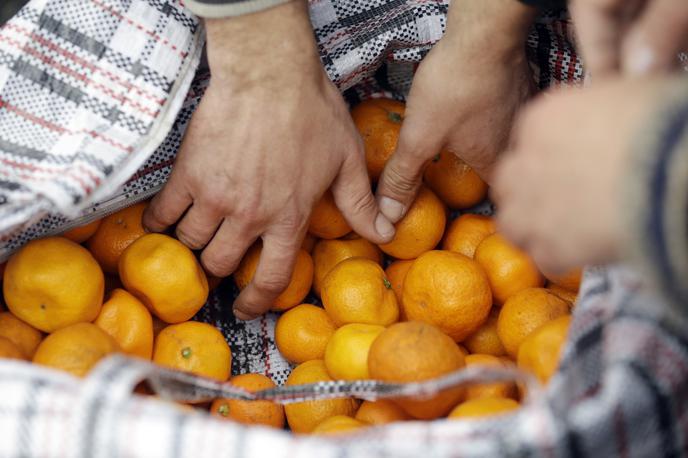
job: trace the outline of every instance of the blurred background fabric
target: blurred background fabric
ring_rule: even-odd
[[[29,1],[27,0],[3,0],[0,3],[0,24],[3,24],[11,17],[24,5]]]

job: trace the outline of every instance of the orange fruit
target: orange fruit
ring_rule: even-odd
[[[385,270],[385,274],[391,285],[397,299],[397,301],[400,306],[400,312],[404,311],[402,306],[401,308],[403,286],[405,278],[414,260],[399,260],[391,263]]]
[[[397,321],[399,313],[397,302],[394,294],[381,266],[376,262],[363,258],[350,258],[339,263],[330,271],[323,281],[321,298],[325,309],[337,327],[350,323],[375,324],[385,326]]]
[[[494,221],[492,217],[472,214],[464,214],[453,220],[449,225],[445,234],[442,246],[444,250],[454,251],[469,257],[473,258],[478,245],[488,236],[495,233],[496,229]]]
[[[546,383],[556,371],[559,361],[561,352],[565,344],[571,321],[571,315],[565,315],[546,323],[529,335],[522,343],[519,348],[517,362],[519,368],[533,373],[542,383]]]
[[[95,234],[101,223],[100,218],[84,225],[76,227],[67,231],[62,234],[62,236],[76,243],[82,243],[86,241]]]
[[[488,186],[474,170],[454,154],[448,151],[442,151],[429,163],[424,172],[424,179],[427,186],[434,191],[437,195],[450,209],[463,209],[471,207],[483,201],[487,194]]]
[[[486,321],[475,331],[466,338],[463,343],[470,353],[487,354],[495,356],[505,356],[506,352],[497,332],[497,322],[499,311],[493,308],[490,313]]]
[[[368,360],[369,351],[375,339],[386,329],[382,326],[356,323],[349,323],[337,329],[330,339],[326,347],[324,361],[330,376],[337,380],[346,380],[369,379]]]
[[[367,100],[360,103],[352,109],[351,116],[363,140],[365,151],[368,174],[372,180],[377,181],[381,174],[387,161],[395,151],[404,114],[405,108],[403,103],[389,99],[380,98]]]
[[[0,315],[0,336],[9,340],[17,346],[28,359],[32,358],[43,337],[42,333],[28,324],[17,318],[9,312],[2,312]]]
[[[262,425],[283,429],[285,423],[284,409],[282,405],[269,401],[260,400],[256,401],[249,401],[230,399],[216,399],[211,405],[210,411],[213,415],[238,422],[243,424],[254,425]],[[275,388],[275,384],[270,378],[260,374],[244,374],[233,377],[229,380],[230,384],[243,388],[250,392],[254,392],[266,389]]]
[[[351,232],[351,228],[336,204],[332,192],[328,189],[314,206],[310,217],[308,231],[314,236],[325,239],[335,239],[343,236]]]
[[[339,398],[293,403],[285,405],[285,411],[289,427],[295,433],[309,433],[319,424],[328,418],[338,415],[354,416],[356,409],[356,401],[351,398]],[[287,379],[286,386],[300,385],[318,382],[332,381],[327,372],[324,362],[320,360],[311,360],[296,366]]]
[[[368,356],[369,372],[373,379],[389,382],[415,382],[437,378],[464,367],[464,358],[461,351],[453,340],[437,328],[427,323],[410,321],[395,324],[386,329],[373,343]],[[460,387],[446,390],[428,399],[402,398],[394,400],[402,409],[415,418],[430,420],[446,415],[449,411],[464,396],[464,390]]]
[[[325,350],[327,344],[336,329],[334,324],[323,308],[308,304],[301,304],[287,311],[278,318],[275,328],[275,343],[281,354],[289,361],[293,363],[302,363],[309,360],[324,358]]]
[[[517,394],[515,384],[508,382],[493,382],[495,383],[472,384],[466,388],[466,400],[488,397],[496,397],[515,398]],[[491,355],[483,354],[472,354],[465,357],[466,367],[483,366],[505,367],[506,365],[502,359]]]
[[[11,359],[26,360],[28,359],[25,353],[21,350],[19,346],[12,341],[4,337],[0,337],[0,359]]]
[[[562,287],[558,285],[551,283],[547,285],[547,289],[562,299],[568,302],[570,307],[573,307],[577,300],[578,294]]]
[[[99,314],[94,323],[108,334],[114,338],[124,353],[149,360],[151,359],[154,339],[152,318],[148,309],[133,295],[122,289],[115,289],[111,294],[109,299],[104,303]]]
[[[110,354],[120,351],[116,341],[110,336],[92,323],[77,323],[59,329],[47,336],[38,347],[33,358],[34,363],[62,370],[79,377],[85,376],[101,359]]]
[[[95,233],[87,242],[87,246],[95,258],[100,264],[105,272],[114,274],[118,273],[118,261],[125,249],[136,240],[146,233],[141,223],[142,215],[148,203],[141,202],[103,218],[100,225]]]
[[[296,259],[290,281],[286,289],[275,299],[272,310],[279,311],[285,311],[301,303],[311,289],[313,278],[313,262],[311,257],[305,250],[299,250]],[[234,279],[236,284],[239,289],[244,289],[251,281],[257,269],[262,249],[262,244],[258,243],[251,246],[242,259],[237,269],[234,273]]]
[[[396,231],[394,239],[388,243],[379,245],[383,252],[398,259],[415,259],[425,252],[434,249],[442,238],[446,222],[446,213],[444,205],[434,193],[422,186],[415,200],[405,215],[395,226]]]
[[[492,298],[489,285],[484,272],[476,262],[465,256],[454,252],[437,250],[425,253],[415,260],[408,272],[404,281],[402,306],[407,320],[427,322],[437,327],[456,341],[460,342],[480,327],[486,320],[492,306]]]
[[[510,243],[499,234],[492,234],[481,242],[476,250],[474,258],[485,270],[492,290],[494,302],[499,305],[504,304],[509,297],[527,288],[544,286],[544,278],[538,270],[532,259],[524,252]]]
[[[232,356],[231,351],[221,332],[211,324],[191,321],[168,326],[159,333],[155,340],[153,355],[153,362],[171,368],[222,381],[226,381],[230,376]]]
[[[338,415],[327,418],[313,429],[312,434],[324,435],[339,434],[347,433],[357,429],[363,428],[367,426],[366,424],[350,416],[342,415]]]
[[[576,293],[579,291],[582,277],[582,268],[578,268],[567,271],[561,274],[557,274],[549,272],[542,272],[547,279],[551,283],[569,291]]]
[[[519,403],[512,399],[500,397],[494,398],[486,397],[484,398],[472,399],[464,402],[455,407],[449,415],[449,419],[462,419],[466,418],[470,419],[504,414],[520,408]]]
[[[376,401],[364,401],[360,406],[355,416],[356,420],[372,425],[380,425],[394,422],[411,420],[413,418],[405,412],[398,404],[386,399],[380,399]]]
[[[362,238],[347,240],[322,240],[317,243],[312,254],[314,267],[313,276],[313,289],[316,294],[320,295],[323,281],[325,277],[335,265],[344,260],[355,257],[361,257],[369,259],[380,264],[382,261],[382,254],[378,247],[370,242]]]
[[[207,300],[209,289],[206,275],[191,250],[179,241],[164,234],[148,234],[134,241],[121,255],[119,268],[120,278],[126,289],[140,300],[153,313],[165,322],[176,323],[188,320],[194,316]]]
[[[516,357],[521,343],[533,332],[541,326],[554,319],[569,313],[568,303],[544,288],[530,288],[517,293],[508,299],[500,311],[497,323],[497,332],[508,354],[512,357]]]
[[[103,300],[104,284],[103,272],[97,262],[85,248],[71,241],[61,237],[49,237],[31,241],[9,259],[4,276],[3,289],[5,301],[10,311],[21,320],[42,331],[49,332],[75,323],[93,321],[98,314]]]
[[[310,254],[313,250],[318,240],[315,236],[307,232],[302,242],[301,249],[302,249]]]

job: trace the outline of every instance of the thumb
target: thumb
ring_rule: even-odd
[[[394,238],[395,230],[391,222],[379,211],[377,203],[372,193],[364,157],[362,151],[349,154],[342,165],[339,174],[333,183],[331,188],[336,204],[351,227],[356,233],[374,243],[380,244],[389,242]]]
[[[417,129],[411,119],[407,117],[400,133],[396,151],[388,161],[379,180],[377,190],[377,197],[381,211],[392,223],[396,223],[405,215],[413,201],[422,181],[423,165],[431,158],[438,153],[441,147],[441,141],[428,135],[432,130]]]
[[[649,3],[641,16],[628,34],[627,39],[623,42],[622,58],[623,69],[629,73],[639,75],[657,71],[671,70],[679,64],[678,54],[688,48],[688,4],[683,0],[656,0]]]

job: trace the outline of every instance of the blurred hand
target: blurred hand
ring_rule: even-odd
[[[578,38],[587,69],[594,78],[607,76],[620,71],[633,74],[640,74],[674,69],[679,63],[677,55],[680,51],[688,50],[688,3],[684,0],[572,0],[570,4],[571,13],[577,30]]]
[[[296,255],[307,227],[312,206],[331,185],[336,202],[352,228],[362,236],[376,243],[390,241],[395,229],[379,212],[368,181],[361,141],[340,93],[328,79],[319,61],[305,2],[290,2],[263,12],[225,20],[207,20],[208,54],[212,75],[211,83],[191,121],[178,154],[174,169],[166,186],[153,200],[144,217],[144,225],[151,231],[162,231],[176,223],[176,237],[192,249],[202,249],[201,262],[211,275],[223,277],[234,271],[248,247],[259,237],[263,240],[262,255],[253,280],[242,292],[234,304],[234,314],[241,319],[252,319],[271,308],[273,301],[288,285]]]
[[[532,9],[512,0],[454,0],[450,7],[446,34],[421,63],[415,75],[407,102],[405,116],[395,154],[389,160],[378,183],[377,194],[381,211],[392,223],[401,219],[410,206],[421,182],[424,164],[443,148],[455,153],[489,182],[492,167],[498,155],[506,146],[515,114],[530,94],[531,79],[525,54],[525,38],[534,13]]]
[[[514,130],[512,147],[496,170],[492,193],[498,207],[497,224],[504,235],[528,251],[542,268],[548,271],[559,272],[581,265],[613,262],[619,260],[626,232],[623,227],[623,182],[632,143],[645,118],[649,116],[662,86],[662,81],[624,81],[596,84],[594,88],[565,90],[541,97],[524,110]]]

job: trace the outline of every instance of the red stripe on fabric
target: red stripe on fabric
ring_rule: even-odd
[[[553,35],[555,36],[557,44],[557,56],[554,69],[554,78],[560,85],[563,80],[562,70],[564,55],[564,47],[563,42],[561,38],[561,34],[554,31]]]
[[[132,153],[133,147],[124,145],[97,132],[91,130],[89,131],[84,130],[76,131],[72,131],[57,125],[8,103],[8,102],[0,97],[0,109],[4,108],[9,111],[14,113],[34,123],[53,131],[60,133],[66,133],[78,135],[81,134],[87,134],[94,138],[98,138],[114,147],[119,149],[127,153]]]
[[[152,165],[142,170],[136,172],[126,183],[130,183],[153,171],[155,171],[171,165],[175,162],[175,157],[174,157],[160,163]]]
[[[128,91],[134,91],[143,97],[159,105],[163,105],[166,99],[159,99],[127,81],[122,80],[119,76],[107,70],[97,66],[73,53],[44,38],[37,34],[15,24],[9,23],[4,26],[19,32],[55,52],[69,59],[87,69],[95,73],[101,73],[109,78],[114,82],[121,85]]]
[[[614,429],[616,436],[617,451],[619,458],[627,458],[629,455],[628,442],[628,438],[625,425],[623,412],[620,406],[617,406],[614,412]]]
[[[568,82],[574,82],[576,67],[578,60],[578,56],[576,51],[570,47],[568,49],[570,57],[570,61],[568,75]],[[569,24],[567,20],[563,24],[563,30],[568,42],[568,26]]]
[[[106,94],[123,105],[129,104],[134,108],[147,115],[154,118],[160,113],[160,109],[154,112],[123,95],[118,95],[110,88],[100,83],[94,81],[90,79],[83,74],[77,72],[46,55],[41,53],[37,50],[29,47],[28,44],[25,46],[18,46],[20,50],[36,58],[42,62],[50,66],[61,73],[72,77],[88,85],[88,84],[101,89]],[[6,37],[0,36],[0,41],[7,41]],[[17,46],[19,44],[15,42],[13,45]]]
[[[121,20],[125,21],[148,35],[156,41],[162,43],[178,53],[182,58],[186,58],[188,54],[187,52],[181,51],[167,39],[162,37],[154,32],[147,29],[141,25],[135,22],[118,11],[111,7],[102,3],[98,0],[90,0],[96,5],[105,11],[107,11]]]

